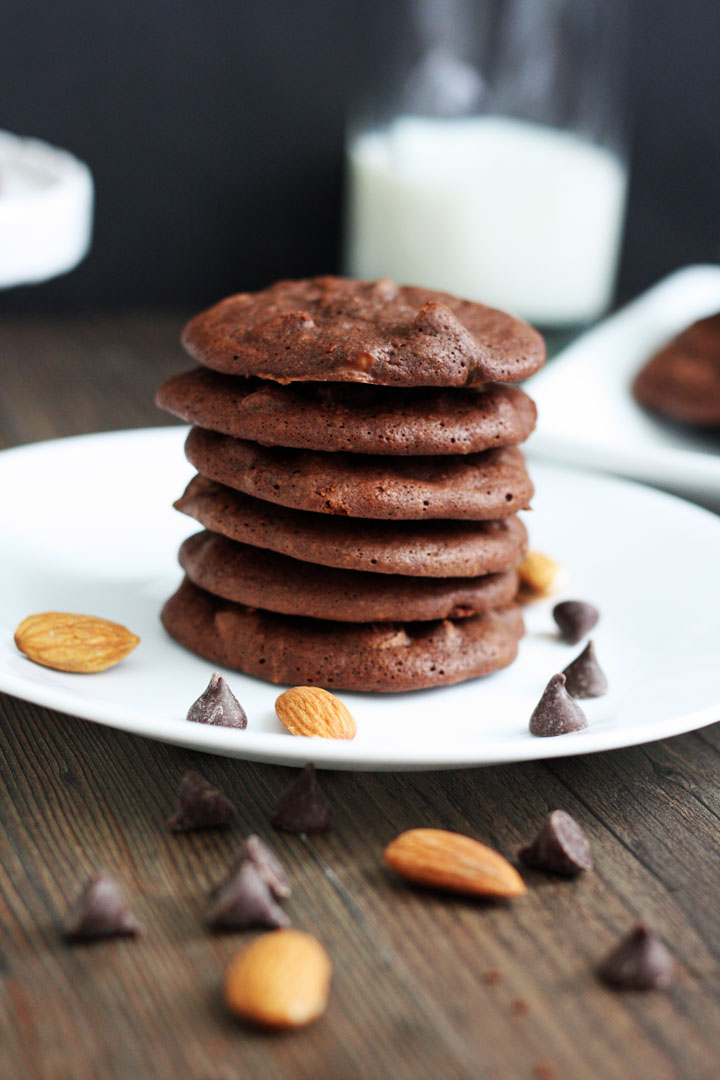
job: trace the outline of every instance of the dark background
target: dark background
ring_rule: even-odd
[[[4,292],[3,310],[38,310],[202,303],[234,290],[260,286],[275,278],[339,269],[340,249],[343,131],[348,108],[360,89],[391,60],[394,44],[378,32],[380,12],[396,0],[194,0],[131,0],[125,3],[0,0],[0,128],[44,138],[73,151],[90,165],[96,182],[96,224],[93,250],[80,269],[53,282]],[[633,116],[630,202],[619,289],[622,298],[635,294],[678,265],[718,259],[720,242],[720,5],[717,0],[632,0],[630,7],[628,108]]]

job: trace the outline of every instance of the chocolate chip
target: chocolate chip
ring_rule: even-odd
[[[491,968],[485,971],[483,978],[487,984],[496,985],[502,982],[503,977],[501,971],[496,968]]]
[[[534,1064],[533,1069],[533,1075],[536,1080],[555,1080],[558,1074],[555,1065],[549,1061],[539,1061]]]
[[[225,679],[218,673],[213,673],[207,687],[203,693],[191,706],[187,714],[187,720],[200,723],[243,729],[247,727],[247,717],[244,710],[230,689]]]
[[[225,883],[216,895],[208,916],[208,925],[218,929],[239,929],[253,926],[286,927],[290,925],[289,918],[275,900],[271,891],[255,863],[249,859],[245,859],[234,874]]]
[[[284,870],[278,859],[266,844],[257,835],[250,835],[245,840],[230,869],[227,880],[236,875],[244,862],[248,861],[252,862],[263,880],[276,899],[285,899],[291,895],[291,887]],[[224,886],[224,883],[215,890],[216,896]]]
[[[532,844],[520,850],[518,856],[521,862],[528,867],[565,875],[572,875],[593,869],[593,861],[588,841],[580,826],[569,814],[562,810],[556,810],[547,815],[536,838]]]
[[[268,846],[257,835],[249,835],[245,841],[240,853],[253,862],[261,876],[277,900],[289,897],[291,893],[291,885],[280,862]]]
[[[168,828],[174,832],[222,826],[230,821],[235,816],[235,806],[219,789],[213,787],[201,776],[194,772],[188,772],[182,778],[178,795],[178,808],[168,821]]]
[[[142,932],[142,927],[128,908],[118,883],[109,873],[101,872],[88,882],[78,899],[70,915],[66,929],[66,936],[72,940],[105,938],[115,936],[134,936]]]
[[[579,731],[587,727],[588,722],[582,710],[568,693],[565,687],[566,678],[564,674],[556,674],[549,681],[538,704],[532,714],[529,725],[531,734],[541,737],[551,737]]]
[[[569,644],[577,644],[596,625],[599,619],[599,612],[597,608],[587,602],[570,600],[559,603],[553,609],[553,616],[559,628],[562,640]]]
[[[276,804],[270,821],[276,829],[294,833],[320,833],[330,829],[332,822],[332,809],[319,784],[313,764],[309,764],[304,767],[299,776],[283,793]]]
[[[599,665],[594,650],[594,644],[591,640],[582,652],[562,671],[566,678],[566,690],[574,698],[594,698],[599,697],[607,693],[608,685],[606,677]]]
[[[672,981],[674,965],[671,955],[662,941],[646,924],[641,922],[609,954],[599,968],[600,977],[611,986],[625,989],[644,990],[668,987]]]

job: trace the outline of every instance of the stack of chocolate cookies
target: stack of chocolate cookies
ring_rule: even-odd
[[[188,648],[218,664],[275,682],[372,691],[401,691],[452,683],[494,671],[512,662],[524,627],[516,600],[518,565],[525,555],[528,537],[516,512],[527,507],[533,491],[518,445],[533,431],[536,408],[515,383],[533,374],[545,359],[542,339],[532,328],[502,312],[426,289],[327,277],[278,283],[259,293],[232,296],[192,320],[182,336],[185,349],[202,366],[169,379],[158,392],[158,405],[193,425],[185,451],[198,473],[175,505],[205,528],[185,541],[178,557],[187,577],[161,612],[167,632]]]

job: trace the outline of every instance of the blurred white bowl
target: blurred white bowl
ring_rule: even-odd
[[[70,154],[38,140],[20,137],[0,131],[0,287],[43,281],[73,268],[87,254],[91,239],[93,204],[93,181],[88,167]]]

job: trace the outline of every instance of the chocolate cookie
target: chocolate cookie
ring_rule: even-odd
[[[516,605],[453,622],[449,620],[417,623],[352,624],[302,618],[266,612],[219,599],[185,580],[163,608],[162,619],[167,631],[184,646],[214,663],[236,669],[275,683],[317,685],[338,689],[370,691],[404,691],[449,684],[489,673],[512,663],[523,628],[522,618]]]
[[[200,368],[171,377],[157,392],[157,405],[190,423],[234,437],[255,441],[262,444],[315,450],[400,455],[463,454],[520,443],[529,436],[535,426],[536,409],[530,398],[516,387],[493,384],[477,389],[443,391],[433,388],[405,389],[354,384],[300,383],[282,386],[274,382],[230,376]]]
[[[516,572],[512,571],[473,578],[418,578],[321,567],[233,541],[207,530],[189,537],[180,548],[179,561],[191,582],[205,590],[225,599],[275,612],[336,621],[370,622],[391,621],[418,621],[466,617],[511,603],[517,594],[518,580]]]
[[[528,506],[533,490],[519,449],[511,447],[458,457],[391,457],[338,453],[332,454],[275,447],[269,448],[195,427],[190,431],[185,446],[186,456],[201,475],[270,502],[316,513],[375,519],[412,519],[435,518],[494,520],[507,517]]]
[[[297,281],[281,281],[258,293],[230,296],[193,319],[185,328],[182,342],[190,355],[203,365],[228,374],[249,375],[286,382],[309,380],[372,383],[394,386],[469,386],[489,381],[519,382],[541,368],[545,355],[543,339],[534,329],[504,312],[429,289],[398,286],[388,280],[365,282],[329,276]]]
[[[696,322],[661,349],[641,370],[633,382],[633,393],[637,401],[650,410],[677,421],[692,425],[707,427],[720,426],[720,312],[714,315]]]
[[[173,505],[212,531],[257,547],[278,552],[306,562],[354,570],[425,577],[472,577],[511,569],[521,562],[527,551],[527,532],[517,516],[498,521],[477,522],[429,521],[421,522],[405,521],[387,522],[328,516],[288,509],[250,497],[197,475],[191,480],[184,493]]]

